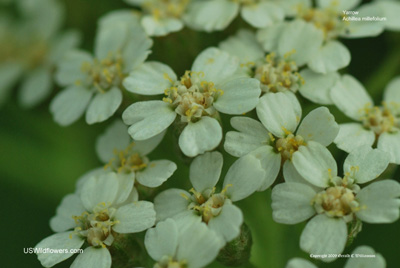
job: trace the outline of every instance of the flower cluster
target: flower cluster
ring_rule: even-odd
[[[72,125],[84,114],[87,125],[103,122],[109,123],[97,139],[95,148],[102,167],[90,170],[77,181],[75,192],[64,197],[49,225],[54,233],[37,244],[36,248],[69,249],[85,248],[83,254],[78,255],[70,267],[128,267],[152,265],[156,268],[204,268],[216,260],[227,266],[248,265],[251,246],[251,232],[245,232],[247,219],[242,201],[257,192],[271,195],[272,218],[276,223],[295,224],[308,221],[300,236],[300,249],[315,256],[331,253],[323,262],[333,262],[361,232],[363,222],[375,224],[396,222],[400,216],[400,184],[397,178],[388,178],[400,162],[400,78],[396,77],[388,83],[378,106],[361,83],[342,69],[351,63],[351,52],[339,39],[373,37],[386,30],[400,31],[400,22],[396,13],[400,8],[396,1],[376,1],[360,6],[361,1],[327,0],[124,0],[136,10],[116,10],[98,18],[93,53],[77,49],[79,37],[75,31],[60,32],[62,8],[56,0],[16,0],[21,23],[9,16],[0,17],[0,102],[22,76],[20,100],[25,107],[35,105],[51,92],[53,77],[62,90],[50,101],[50,111],[55,122],[62,126]],[[153,43],[151,36],[157,37],[181,30],[185,25],[193,30],[210,32],[226,29],[239,14],[241,18],[256,30],[238,29],[237,33],[197,53],[191,66],[178,72],[165,63],[148,59]],[[43,267],[51,267],[74,255],[70,251],[60,254],[36,253]],[[349,259],[344,267],[385,267],[385,259],[378,254],[374,260]],[[357,8],[361,16],[386,16],[387,22],[350,21],[346,11]],[[296,258],[289,260],[286,267],[317,267],[306,260]],[[336,148],[346,152],[342,177],[338,168],[339,159]],[[354,254],[376,254],[368,245],[355,248]],[[341,113],[355,121],[348,124],[342,120]],[[260,207],[266,204],[251,204]]]

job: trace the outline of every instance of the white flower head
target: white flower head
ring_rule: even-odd
[[[150,36],[163,36],[169,34],[169,33],[178,31],[182,29],[184,25],[183,24],[182,19],[185,12],[188,4],[192,0],[124,0],[128,3],[132,5],[137,6],[142,8],[143,14],[141,18],[141,23],[146,32]]]
[[[160,186],[163,183],[174,173],[177,168],[176,164],[168,160],[160,160],[150,161],[147,155],[155,149],[163,139],[165,131],[147,140],[139,141],[132,141],[127,131],[127,126],[117,119],[97,140],[96,147],[99,158],[105,163],[104,172],[114,172],[119,176],[124,177],[142,185],[151,188]]]
[[[338,177],[336,163],[332,155],[321,145],[316,143],[309,147],[301,147],[298,154],[293,157],[293,161],[299,174],[296,182],[288,182],[275,186],[272,191],[272,201],[273,217],[276,222],[287,224],[295,224],[313,217],[307,224],[300,238],[300,247],[305,251],[312,254],[323,254],[327,252],[334,254],[342,253],[348,237],[348,228],[347,223],[352,223],[355,227],[353,236],[362,228],[359,221],[370,223],[390,223],[395,221],[399,218],[400,198],[400,184],[393,180],[385,180],[372,183],[360,190],[360,185],[374,180],[385,170],[389,163],[387,154],[377,149],[373,149],[367,146],[356,148],[346,159],[344,165],[344,177]],[[321,261],[331,262],[336,258],[325,258]],[[319,157],[313,159],[313,155]]]
[[[312,111],[305,117],[299,126],[302,112],[300,105],[296,98],[293,94],[286,92],[286,94],[281,92],[273,94],[269,93],[263,96],[257,106],[257,114],[261,122],[247,117],[232,117],[231,124],[236,131],[231,131],[227,133],[224,147],[227,152],[236,157],[242,157],[250,155],[260,160],[265,171],[265,176],[259,190],[262,191],[268,188],[275,180],[282,166],[285,180],[291,181],[294,173],[296,175],[296,167],[293,166],[293,158],[302,147],[308,148],[314,144],[321,144],[323,148],[331,144],[339,131],[339,127],[333,116],[326,107],[321,107]],[[246,166],[241,166],[242,169],[250,171],[250,168]]]
[[[301,68],[305,65],[307,57],[303,55],[311,55],[312,43],[315,39],[314,35],[320,36],[320,33],[311,27],[301,22],[292,24],[296,28],[292,31],[289,25],[285,26],[281,24],[276,27],[277,33],[286,29],[286,31],[301,33],[309,37],[300,48],[302,54],[298,55],[296,48],[299,44],[293,44],[293,47],[288,46],[280,47],[282,46],[269,45],[262,47],[255,34],[248,30],[239,30],[237,34],[220,43],[220,48],[239,58],[243,72],[259,80],[262,92],[267,93],[286,92],[286,91],[294,93],[298,92],[311,101],[321,104],[332,104],[329,94],[330,90],[334,85],[339,76],[336,72],[332,72],[325,74],[316,73],[308,68]],[[266,30],[266,36],[262,31],[259,35],[260,39],[273,43],[275,33]],[[267,55],[263,50],[267,49]],[[307,48],[307,53],[304,52]]]
[[[346,152],[350,152],[357,147],[363,145],[375,145],[380,149],[390,154],[390,162],[400,164],[400,78],[398,77],[392,80],[385,89],[384,95],[384,99],[381,106],[376,106],[361,83],[353,77],[349,75],[343,75],[340,81],[338,81],[331,91],[331,97],[335,105],[344,113],[349,117],[359,123],[346,123],[340,125],[340,130],[335,142],[338,147]]]
[[[56,78],[57,82],[62,86],[68,87],[58,94],[51,103],[50,109],[56,122],[63,126],[69,125],[78,120],[86,110],[86,122],[89,124],[105,121],[114,114],[119,107],[122,101],[123,79],[135,68],[142,63],[147,58],[152,42],[146,35],[139,24],[138,19],[134,14],[128,11],[115,11],[103,17],[99,22],[99,26],[96,37],[94,58],[86,52],[77,50],[69,51],[65,56],[58,67]]]
[[[220,177],[223,161],[222,155],[217,152],[209,152],[195,158],[190,167],[190,177],[193,187],[189,192],[178,189],[169,189],[161,193],[155,198],[154,202],[157,215],[157,221],[162,221],[168,218],[173,218],[181,227],[186,226],[192,222],[205,222],[209,228],[213,230],[227,242],[237,237],[240,233],[240,228],[243,222],[243,216],[241,210],[231,203],[245,198],[252,194],[260,185],[264,172],[258,159],[251,156],[240,159],[242,161],[231,166],[225,178],[222,191],[218,192],[215,187]],[[238,165],[245,165],[249,167],[249,170],[240,169]]]
[[[2,48],[0,52],[0,104],[6,101],[11,89],[20,81],[22,81],[18,93],[18,98],[21,105],[25,108],[30,108],[40,103],[50,94],[53,87],[53,82],[52,77],[54,68],[66,51],[75,47],[80,43],[80,36],[78,32],[72,30],[61,32],[60,30],[64,15],[64,8],[59,1],[53,0],[39,0],[37,1],[25,0],[16,1],[16,12],[19,16],[15,18],[8,13],[1,14],[0,25],[0,41]]]
[[[206,266],[214,260],[217,256],[224,243],[222,239],[213,231],[208,228],[204,223],[196,222],[190,224],[184,228],[179,228],[179,226],[173,219],[168,219],[158,223],[155,228],[150,229],[146,232],[145,241],[145,246],[150,256],[157,262],[154,266],[154,268],[201,268]]]
[[[176,120],[185,126],[179,138],[179,146],[185,155],[192,157],[213,149],[222,141],[222,129],[217,119],[219,116],[218,112],[229,114],[242,114],[254,109],[258,102],[260,91],[258,80],[246,77],[238,72],[239,62],[227,53],[215,48],[208,48],[195,59],[191,71],[187,71],[178,81],[176,74],[166,65],[156,62],[149,62],[145,63],[132,73],[124,81],[124,85],[129,91],[140,94],[149,95],[166,94],[163,100],[146,101],[134,103],[125,110],[122,117],[126,124],[131,125],[128,131],[134,140],[142,140],[150,138],[162,132]]]
[[[185,23],[190,27],[196,30],[200,30],[209,32],[219,30],[224,30],[235,18],[240,13],[242,18],[252,26],[258,28],[264,28],[278,22],[283,21],[287,7],[287,3],[281,3],[288,1],[266,0],[192,0],[188,6],[187,11],[184,16]]]
[[[375,252],[371,247],[367,246],[358,246],[352,253],[350,258],[346,261],[344,268],[352,268],[356,267],[371,268],[385,268],[386,264],[385,260],[381,254]],[[307,260],[299,258],[293,258],[287,263],[286,268],[317,268],[317,266]],[[375,255],[375,258],[369,257]]]
[[[51,219],[50,224],[51,228],[57,233],[44,239],[36,245],[36,248],[69,249],[79,249],[86,241],[89,246],[75,259],[71,267],[89,267],[101,264],[101,267],[107,268],[111,267],[111,257],[108,247],[112,245],[116,235],[120,234],[141,232],[153,226],[155,222],[155,211],[152,203],[145,201],[138,201],[137,196],[137,192],[133,190],[133,181],[124,181],[119,178],[113,173],[108,173],[97,176],[93,176],[85,181],[79,194],[75,193],[66,196],[57,210],[57,214]],[[56,254],[46,253],[38,253],[38,259],[44,267],[51,267],[60,262],[72,256],[73,253],[68,252]]]
[[[358,38],[375,36],[381,33],[384,29],[384,23],[377,21],[346,21],[348,14],[344,14],[345,11],[352,11],[361,2],[357,0],[319,0],[316,7],[312,7],[311,1],[297,6],[297,10],[294,21],[273,25],[259,31],[259,37],[265,47],[269,47],[273,44],[278,46],[281,50],[288,46],[297,46],[296,50],[299,55],[306,55],[310,52],[312,53],[306,62],[311,70],[318,73],[328,73],[333,72],[345,67],[350,63],[351,57],[349,50],[342,44],[336,40],[340,37],[349,38]],[[358,17],[375,16],[383,16],[381,8],[376,5],[367,4],[357,8]],[[313,28],[315,31],[303,31],[302,28]],[[304,46],[304,44],[309,44],[309,46]],[[313,34],[314,38],[310,35]]]

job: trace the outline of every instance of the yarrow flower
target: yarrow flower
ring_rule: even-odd
[[[97,153],[99,157],[106,165],[95,172],[104,173],[113,172],[118,176],[124,179],[128,179],[144,186],[153,188],[159,186],[163,183],[174,173],[177,168],[176,164],[168,160],[160,160],[150,161],[147,155],[153,151],[163,139],[165,131],[147,140],[139,141],[132,141],[127,131],[127,126],[117,119],[98,139],[96,145]]]
[[[237,237],[240,233],[240,228],[243,222],[243,216],[241,210],[231,203],[241,200],[249,196],[257,189],[264,172],[258,159],[251,156],[244,157],[238,162],[230,167],[223,184],[223,190],[219,192],[215,189],[220,176],[223,163],[223,159],[221,154],[217,152],[209,152],[195,158],[190,167],[190,180],[193,186],[189,192],[174,188],[163,191],[154,199],[155,209],[157,213],[157,222],[170,218],[174,219],[183,229],[192,222],[203,222],[227,242]],[[248,170],[240,169],[239,165],[248,166]]]
[[[306,49],[314,48],[311,43],[314,38],[310,38],[303,43],[304,48],[300,48],[302,52],[299,56],[295,48],[299,44],[293,44],[293,46],[263,46],[269,49],[266,55],[260,43],[256,38],[255,34],[248,30],[242,30],[235,35],[220,43],[220,48],[239,58],[243,71],[255,78],[259,80],[262,92],[266,93],[270,92],[274,93],[279,92],[290,92],[295,93],[299,91],[304,97],[314,102],[321,104],[332,104],[329,94],[331,89],[339,78],[339,75],[335,72],[324,74],[315,73],[308,68],[303,68],[306,63],[312,56],[312,49],[305,53]],[[306,35],[319,34],[311,27],[300,22],[283,28],[288,32],[295,32]],[[270,36],[266,36],[270,42]],[[290,29],[293,25],[294,29]]]
[[[375,146],[381,150],[390,154],[390,163],[400,164],[400,77],[393,79],[385,89],[383,101],[381,106],[374,105],[374,102],[360,82],[350,75],[343,75],[342,77],[331,90],[331,97],[335,105],[350,118],[361,123],[349,123],[341,124],[339,133],[335,141],[336,145],[341,149],[348,152],[359,146],[364,145]]]
[[[117,11],[107,15],[100,20],[95,45],[95,56],[94,58],[87,52],[76,50],[68,52],[60,64],[56,77],[57,82],[62,86],[68,87],[58,94],[51,103],[50,109],[56,122],[63,126],[69,125],[76,121],[86,110],[86,122],[89,124],[105,121],[114,114],[121,104],[123,98],[121,90],[124,90],[122,82],[129,72],[141,64],[147,58],[152,42],[146,35],[139,24],[138,19],[134,14],[128,11]]]
[[[143,12],[141,19],[141,23],[147,34],[151,36],[163,36],[168,34],[174,32],[181,30],[184,26],[182,20],[188,4],[192,0],[124,0],[130,4],[142,8]]]
[[[145,241],[145,246],[150,256],[157,262],[153,267],[158,268],[200,268],[205,267],[215,259],[224,244],[223,240],[218,236],[203,223],[196,222],[188,225],[184,228],[179,228],[179,226],[173,219],[168,219],[158,223],[155,228],[150,229],[146,232]]]
[[[400,184],[393,180],[386,180],[374,182],[360,190],[360,184],[364,184],[375,179],[385,170],[389,163],[389,158],[387,154],[377,149],[373,149],[367,146],[360,147],[351,152],[346,159],[343,166],[344,174],[342,178],[337,176],[337,167],[335,159],[322,145],[315,143],[307,147],[301,147],[293,159],[299,174],[296,182],[287,182],[275,186],[272,191],[272,200],[273,218],[277,223],[292,224],[299,223],[312,217],[304,229],[300,238],[300,248],[307,252],[315,255],[328,253],[339,254],[343,252],[348,237],[354,237],[361,229],[361,221],[369,223],[390,223],[395,221],[399,218],[400,198]],[[329,257],[320,260],[331,263],[336,257]],[[348,232],[348,225],[352,226]]]
[[[346,262],[344,268],[352,268],[356,267],[369,268],[386,268],[386,262],[382,255],[373,251],[375,250],[368,246],[358,246],[351,254],[349,258]],[[309,261],[304,259],[298,258],[293,258],[287,263],[286,268],[317,268],[317,266]]]
[[[246,77],[239,72],[239,61],[227,53],[215,48],[207,48],[194,61],[191,71],[187,71],[178,81],[176,74],[166,65],[156,62],[147,62],[131,73],[129,77],[124,80],[124,85],[126,89],[134,93],[146,95],[155,95],[164,93],[165,97],[161,100],[146,101],[134,103],[125,110],[122,116],[125,124],[131,125],[128,131],[134,140],[142,140],[150,138],[162,132],[167,128],[177,119],[177,123],[184,126],[179,138],[179,147],[185,155],[192,157],[213,149],[222,141],[222,129],[218,121],[219,117],[219,112],[229,114],[243,114],[255,108],[261,93],[258,80]]]
[[[380,34],[384,29],[384,23],[373,21],[346,21],[347,15],[342,12],[354,9],[360,1],[328,0],[319,0],[316,7],[312,7],[311,1],[305,2],[297,6],[297,13],[294,21],[275,24],[259,31],[259,36],[261,42],[268,47],[273,43],[277,43],[278,47],[290,44],[298,44],[299,49],[295,48],[299,55],[303,54],[303,50],[310,51],[307,47],[302,45],[306,43],[313,43],[312,57],[310,57],[307,63],[310,69],[318,73],[327,73],[335,71],[347,66],[350,63],[351,57],[349,50],[341,43],[336,41],[339,37],[346,38],[359,38],[375,36]],[[382,16],[382,10],[376,5],[368,4],[357,8],[360,17],[367,16]],[[305,25],[302,27],[312,27],[320,34],[313,37],[309,35],[294,31],[297,27],[293,25]],[[293,29],[281,31],[286,28]]]
[[[232,117],[231,124],[236,131],[231,131],[227,133],[224,147],[227,152],[232,155],[240,158],[244,156],[251,155],[260,160],[265,171],[265,175],[259,187],[260,192],[266,189],[275,181],[282,167],[285,180],[290,181],[292,177],[291,175],[296,173],[297,166],[293,166],[293,158],[302,147],[307,148],[316,144],[322,144],[324,148],[333,142],[339,130],[339,126],[335,121],[334,117],[326,107],[321,107],[312,111],[305,117],[299,126],[302,112],[301,107],[295,96],[291,94],[279,93],[274,94],[268,93],[261,98],[257,108],[257,115],[261,122],[247,117]],[[251,167],[244,165],[239,168],[251,172]],[[313,160],[316,156],[310,155]]]
[[[251,25],[257,28],[261,28],[269,26],[277,22],[283,21],[289,3],[282,3],[289,1],[266,0],[192,0],[184,17],[186,24],[190,27],[196,30],[201,30],[209,32],[217,30],[224,30],[235,18],[240,13],[242,18]]]
[[[108,173],[97,176],[93,176],[86,180],[82,186],[80,193],[71,194],[66,196],[57,210],[56,216],[51,219],[50,223],[51,229],[57,233],[44,239],[35,246],[36,248],[67,249],[69,251],[57,254],[47,253],[37,253],[39,260],[44,267],[51,267],[59,263],[72,256],[70,249],[78,249],[86,242],[89,246],[74,261],[71,267],[90,267],[95,266],[101,263],[101,267],[111,267],[111,255],[108,249],[119,234],[134,233],[143,231],[153,226],[155,222],[155,211],[152,203],[147,201],[138,201],[137,191],[133,191],[133,181],[124,181],[119,178],[113,173]]]
[[[2,10],[0,22],[0,42],[1,46],[0,55],[0,104],[4,103],[7,99],[12,88],[20,81],[22,81],[18,93],[18,99],[21,105],[26,108],[30,108],[37,105],[45,99],[50,94],[53,87],[53,80],[52,76],[56,65],[60,60],[66,51],[78,46],[80,42],[80,36],[78,32],[70,30],[68,31],[59,31],[62,25],[64,14],[64,8],[59,1],[53,0],[44,0],[30,1],[16,0],[15,3],[18,18],[14,18],[11,11]]]

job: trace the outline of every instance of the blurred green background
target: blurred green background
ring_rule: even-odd
[[[87,171],[100,165],[95,153],[94,147],[96,138],[104,129],[110,121],[88,127],[82,119],[70,127],[62,128],[53,122],[48,108],[49,100],[33,110],[23,110],[17,105],[15,94],[9,102],[0,109],[0,171],[1,229],[1,267],[41,267],[34,254],[24,254],[22,249],[32,247],[42,239],[52,234],[48,224],[63,196],[73,191],[77,178]],[[252,263],[257,267],[284,267],[289,258],[308,256],[299,249],[299,236],[305,224],[291,226],[274,223],[271,216],[270,197],[270,190],[261,193],[256,193],[252,197],[237,203],[243,210],[246,222],[252,230],[254,245],[252,251]],[[386,32],[376,38],[343,41],[351,51],[352,59],[350,66],[343,71],[351,74],[361,81],[377,102],[381,100],[384,87],[393,77],[400,74],[400,33]],[[154,50],[150,58],[169,64],[179,74],[190,68],[192,61],[201,50],[209,46],[214,46],[241,27],[248,27],[241,19],[237,19],[226,31],[211,34],[197,33],[187,29],[163,38],[154,38]],[[92,50],[97,19],[108,11],[130,7],[119,0],[64,0],[67,11],[67,18],[65,28],[76,28],[83,32],[83,49]],[[400,220],[395,223],[387,225],[376,225],[364,224],[363,229],[352,246],[346,249],[344,253],[350,253],[357,245],[370,245],[385,257],[388,267],[399,267]],[[177,162],[181,161],[171,132],[156,153],[149,155],[154,159],[167,158]],[[173,186],[188,190],[188,167],[180,163],[180,168],[164,187]],[[320,267],[342,267],[345,261],[341,259],[331,264],[316,263]],[[317,106],[302,99],[304,106],[303,116]],[[333,107],[329,107],[335,115],[338,122],[345,122],[347,119]],[[235,159],[225,153],[224,173]],[[344,161],[345,154],[330,147],[340,163]],[[229,129],[229,117],[222,117],[225,130]],[[55,267],[69,267],[72,259],[57,266]],[[400,173],[398,168],[393,176],[399,181]],[[215,263],[209,267],[223,267]]]

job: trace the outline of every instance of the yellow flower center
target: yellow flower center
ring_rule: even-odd
[[[276,59],[275,53],[271,53],[266,56],[265,63],[256,67],[254,77],[261,81],[261,89],[265,92],[281,92],[289,90],[296,93],[302,84],[304,84],[304,80],[298,72],[298,67],[294,61],[289,61],[288,59],[293,52],[292,52],[285,55],[284,59]]]
[[[400,124],[399,119],[394,116],[390,109],[383,103],[383,107],[373,106],[367,105],[362,112],[365,115],[361,118],[364,126],[369,129],[375,132],[377,136],[385,132],[392,132],[398,130]]]
[[[159,262],[154,265],[154,268],[187,268],[187,262],[184,260],[178,261],[174,260],[171,256],[163,256],[160,260]]]
[[[132,150],[134,143],[132,143],[125,149],[120,151],[114,150],[115,157],[110,160],[109,163],[104,166],[104,169],[110,169],[115,172],[119,173],[123,173],[127,174],[142,170],[147,167],[148,161],[147,157],[142,156],[138,153]]]
[[[198,120],[203,116],[213,116],[217,114],[216,110],[213,106],[213,102],[224,93],[221,89],[216,89],[214,83],[201,80],[201,78],[205,75],[202,73],[186,71],[184,76],[182,76],[180,81],[176,81],[173,86],[165,90],[165,94],[166,96],[163,101],[171,104],[175,110],[175,112],[181,116],[181,121],[186,123],[189,122],[194,122]],[[169,79],[171,78],[165,77]]]
[[[189,0],[146,0],[142,6],[146,14],[151,14],[154,18],[158,20],[168,18],[174,17],[175,18],[181,18],[183,13],[186,9],[187,6],[189,2]]]
[[[289,132],[288,133],[286,137],[277,139],[270,134],[270,137],[271,141],[275,143],[275,147],[277,151],[281,154],[282,159],[282,163],[287,160],[292,158],[293,154],[298,150],[300,146],[306,145],[306,143],[303,138],[299,135],[295,135]]]
[[[122,57],[119,53],[115,55],[110,54],[106,59],[101,60],[95,59],[93,63],[85,62],[82,65],[80,70],[88,75],[87,81],[75,81],[78,86],[83,82],[85,82],[90,85],[93,85],[99,92],[103,93],[108,90],[115,86],[117,87],[121,87],[123,79],[127,76],[123,72],[123,61]]]

